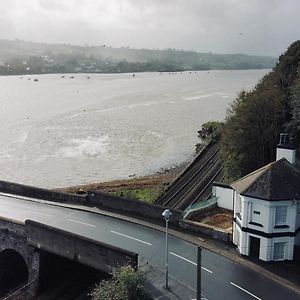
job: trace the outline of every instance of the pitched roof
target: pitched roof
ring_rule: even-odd
[[[300,174],[298,170],[284,158],[271,163],[255,171],[236,181],[231,184],[232,188],[242,195],[267,200],[272,200],[272,201],[300,199]]]

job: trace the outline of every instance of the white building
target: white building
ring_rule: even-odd
[[[218,206],[233,210],[233,242],[241,254],[259,258],[264,261],[285,260],[293,260],[294,246],[300,246],[300,172],[289,162],[284,158],[285,154],[281,149],[287,149],[288,158],[294,158],[294,153],[291,153],[291,148],[279,148],[281,144],[278,146],[280,154],[278,160],[267,165],[251,173],[229,185],[214,183],[214,192],[218,199]]]

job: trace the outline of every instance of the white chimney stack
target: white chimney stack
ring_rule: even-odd
[[[294,164],[295,163],[296,155],[296,151],[293,138],[290,138],[289,134],[283,133],[281,133],[280,136],[280,140],[278,146],[277,144],[276,160],[278,160],[282,158],[286,158],[291,164]]]

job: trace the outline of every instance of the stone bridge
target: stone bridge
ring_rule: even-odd
[[[72,260],[106,273],[110,273],[118,266],[128,264],[136,268],[138,263],[138,254],[96,241],[43,224],[29,220],[24,223],[18,223],[12,220],[1,218],[0,221],[0,297],[11,293],[20,287],[26,287],[9,299],[30,299],[36,297],[39,292],[39,287],[43,274],[43,268],[49,255],[44,254],[50,254]]]

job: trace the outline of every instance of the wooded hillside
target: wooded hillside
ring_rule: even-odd
[[[274,160],[275,160],[276,146],[279,141],[279,136],[281,132],[288,132],[294,134],[297,143],[300,130],[300,41],[295,41],[284,54],[280,56],[277,63],[271,72],[262,78],[255,88],[251,91],[242,91],[229,110],[225,123],[221,141],[221,149],[224,166],[226,181],[230,182]]]

